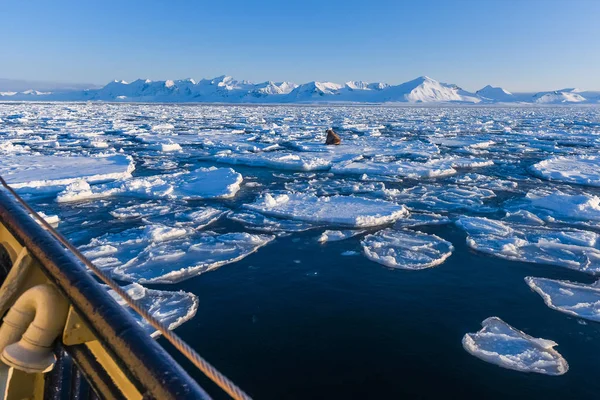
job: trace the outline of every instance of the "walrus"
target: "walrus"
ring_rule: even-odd
[[[328,145],[337,145],[341,144],[341,138],[333,131],[334,130],[330,128],[326,130],[327,135],[325,144]]]

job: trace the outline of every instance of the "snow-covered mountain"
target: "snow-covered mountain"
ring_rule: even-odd
[[[475,94],[486,101],[497,102],[511,102],[516,101],[516,97],[511,93],[500,87],[495,87],[488,85],[483,88],[477,91]]]
[[[526,94],[513,94],[501,88],[488,85],[475,93],[469,92],[454,84],[443,83],[426,76],[422,76],[410,81],[397,85],[378,82],[350,81],[343,84],[313,81],[299,85],[289,82],[275,82],[269,81],[256,84],[243,80],[239,81],[230,76],[223,75],[215,78],[196,81],[192,79],[157,81],[139,79],[130,83],[123,81],[113,81],[103,87],[80,90],[44,91],[33,90],[0,92],[0,100],[81,101],[138,102],[193,102],[216,103],[471,103],[496,103],[517,102],[542,104],[579,103],[598,103],[600,99],[600,92],[587,92],[576,89],[564,89],[555,91]]]

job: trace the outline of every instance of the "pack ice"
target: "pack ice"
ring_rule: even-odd
[[[532,166],[532,171],[537,175],[544,179],[564,182],[582,185],[596,186],[600,186],[600,157],[596,156],[585,156],[564,156],[547,159],[540,162]]]
[[[475,333],[467,333],[463,338],[462,343],[465,350],[481,360],[506,368],[522,372],[532,372],[549,375],[561,375],[566,373],[569,368],[567,361],[554,348],[558,344],[552,341],[533,337],[511,326],[497,317],[489,317],[482,322],[482,329]]]
[[[534,277],[526,277],[525,280],[528,285],[543,298],[546,305],[551,308],[570,315],[593,321],[600,322],[600,282],[597,281],[593,284],[585,284],[574,282]]]
[[[212,167],[208,168],[201,168],[184,175],[180,177],[180,182],[174,190],[173,195],[185,199],[201,199],[224,198],[231,198],[237,193],[243,180],[242,175],[230,168],[221,168]]]
[[[219,235],[211,232],[205,232],[197,236],[168,241],[153,243],[148,246],[134,258],[124,264],[114,268],[113,275],[117,278],[125,281],[145,283],[176,283],[212,270],[224,265],[238,261],[253,253],[273,240],[275,236],[265,235],[257,235],[246,233],[228,233]]]
[[[198,298],[192,293],[181,291],[167,291],[148,289],[136,283],[133,283],[123,287],[129,296],[138,302],[138,304],[151,314],[171,331],[190,319],[195,315],[198,307]],[[125,301],[115,292],[109,289],[109,294],[134,317],[140,326],[153,338],[158,337],[160,334],[148,321],[142,318],[139,314],[129,307]]]
[[[474,249],[498,257],[514,261],[528,262],[560,266],[588,273],[593,275],[600,274],[600,237],[596,232],[572,229],[555,229],[514,224],[480,217],[472,217],[462,216],[455,222],[468,233],[467,244]]]
[[[274,194],[266,193],[262,195],[252,204],[244,204],[245,208],[267,215],[282,218],[286,218],[314,223],[352,227],[365,227],[381,225],[393,222],[407,214],[406,207],[388,201],[349,196],[341,196],[321,197],[310,194],[294,193],[288,193]]]
[[[371,260],[391,268],[396,268],[412,270],[418,270],[433,267],[441,264],[452,254],[453,248],[452,244],[435,235],[428,234],[406,230],[385,229],[372,235],[367,235],[361,242],[365,256]]]
[[[133,161],[129,156],[115,155],[104,157],[93,157],[34,155],[4,156],[0,171],[0,175],[14,188],[52,186],[66,185],[79,180],[84,180],[88,182],[95,182],[131,178],[131,173],[135,168]]]

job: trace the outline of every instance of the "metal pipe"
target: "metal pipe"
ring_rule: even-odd
[[[55,361],[55,357],[52,351],[52,345],[54,341],[63,331],[68,311],[68,303],[60,294],[55,287],[49,284],[42,284],[31,288],[22,294],[17,300],[4,318],[4,322],[0,327],[0,358],[5,364],[28,373],[48,372],[53,366]]]

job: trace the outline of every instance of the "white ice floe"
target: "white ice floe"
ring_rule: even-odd
[[[257,235],[246,233],[229,233],[220,235],[208,232],[193,237],[180,240],[174,240],[163,243],[155,243],[148,246],[134,258],[126,263],[115,268],[112,272],[116,278],[126,281],[144,283],[175,283],[215,269],[221,266],[238,261],[253,253],[273,240],[275,236],[265,235]]]
[[[457,225],[461,227],[468,233],[467,244],[474,249],[498,257],[515,261],[528,262],[561,266],[595,275],[600,273],[600,236],[595,232],[571,229],[552,229],[540,227],[521,225],[512,225],[506,222],[477,217],[469,217],[463,216],[457,220]]]
[[[199,207],[194,209],[194,211],[181,215],[182,221],[177,223],[180,225],[189,226],[196,230],[200,230],[212,224],[218,220],[222,217],[230,212],[229,210],[206,206],[208,207]]]
[[[557,190],[535,189],[528,192],[524,199],[520,199],[507,207],[509,211],[515,209],[523,209],[531,211],[540,217],[550,222],[564,222],[579,223],[587,225],[600,223],[600,197],[591,194],[583,193],[570,194]]]
[[[434,162],[423,162],[407,161],[385,162],[363,161],[354,161],[350,162],[336,164],[331,168],[331,172],[338,174],[353,174],[388,175],[397,176],[414,179],[435,178],[453,175],[457,172],[451,165]]]
[[[264,214],[280,218],[286,218],[315,223],[353,227],[365,227],[381,225],[392,222],[406,215],[407,211],[404,206],[382,200],[377,200],[351,196],[341,196],[321,197],[310,194],[291,193],[271,194],[267,193],[261,196],[253,203],[243,205],[248,209]]]
[[[404,230],[385,229],[372,235],[367,235],[361,242],[365,256],[371,260],[389,267],[412,270],[418,270],[433,267],[441,264],[452,254],[453,248],[452,244],[435,235],[431,235],[423,233]]]
[[[196,314],[198,306],[198,297],[192,293],[181,291],[166,291],[149,289],[135,283],[122,287],[135,301],[170,330],[172,330],[189,320]],[[138,314],[132,309],[126,303],[116,292],[109,290],[109,294],[134,317],[140,326],[152,337],[157,337],[161,334]]]
[[[480,188],[473,186],[464,187],[452,185],[421,185],[394,192],[390,191],[386,192],[387,197],[393,200],[404,204],[408,207],[416,209],[422,209],[440,211],[456,210],[463,209],[481,211],[489,211],[489,208],[485,207],[484,202],[496,196],[492,190]]]
[[[319,225],[317,225],[295,220],[274,218],[253,212],[242,212],[229,213],[227,218],[242,224],[246,229],[251,230],[274,233],[281,232],[301,232],[315,228]]]
[[[36,213],[41,217],[49,224],[54,227],[57,227],[59,224],[60,220],[58,216],[59,215],[48,215],[43,212],[40,211]]]
[[[567,372],[569,368],[567,361],[554,348],[558,344],[552,341],[533,337],[511,326],[497,317],[490,317],[482,322],[483,328],[478,332],[465,334],[462,341],[464,349],[471,354],[485,361],[505,368],[523,372],[532,372],[549,375],[561,375]]]
[[[525,280],[528,285],[543,298],[546,305],[551,308],[570,315],[593,321],[600,322],[600,281],[597,281],[593,284],[587,284],[543,278],[531,277],[526,277]]]
[[[4,156],[0,168],[0,175],[14,188],[52,186],[67,185],[78,180],[84,180],[88,182],[97,182],[129,178],[135,167],[131,157],[119,155],[103,157],[85,157],[71,156],[67,157],[35,155]]]
[[[361,234],[365,232],[364,230],[325,230],[317,240],[321,243],[339,241],[347,239]]]
[[[490,190],[507,191],[513,191],[517,189],[519,183],[512,181],[498,178],[498,177],[491,176],[473,173],[469,173],[451,178],[450,181],[460,185],[472,185]]]
[[[109,212],[113,217],[120,219],[139,218],[152,216],[157,215],[162,215],[167,214],[172,211],[172,206],[167,204],[163,204],[151,202],[149,203],[145,203],[135,204],[131,206],[117,208]]]
[[[408,216],[400,219],[396,221],[394,225],[394,229],[410,228],[419,226],[432,225],[438,225],[447,224],[451,222],[449,218],[439,214],[431,213],[417,213],[411,212]]]
[[[483,141],[476,137],[470,137],[432,137],[427,140],[437,145],[454,148],[458,148],[462,147],[482,149],[484,148],[488,148],[496,143],[494,141],[490,140]]]
[[[101,191],[99,190],[92,190],[92,188],[87,181],[81,179],[67,185],[65,189],[58,194],[56,199],[60,203],[74,202],[98,199],[109,197],[117,193],[118,189],[110,189]]]
[[[300,171],[308,171],[329,170],[332,163],[328,160],[317,156],[309,155],[305,153],[298,154],[281,152],[271,152],[269,153],[259,153],[237,154],[230,153],[217,155],[212,158],[218,162],[237,165],[238,164],[256,167],[263,167],[277,169]]]
[[[239,190],[243,179],[242,175],[230,168],[221,168],[211,167],[209,168],[201,168],[179,177],[179,182],[175,188],[173,195],[185,199],[202,199],[225,198],[232,198]]]
[[[532,171],[537,175],[545,179],[583,185],[596,186],[600,186],[600,156],[561,156],[544,160],[532,166]]]

